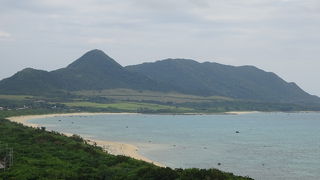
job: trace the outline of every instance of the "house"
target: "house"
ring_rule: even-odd
[[[3,162],[0,161],[0,169],[4,169],[5,168],[5,164],[4,166]]]

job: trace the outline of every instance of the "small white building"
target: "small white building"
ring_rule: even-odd
[[[2,164],[1,160],[0,163],[0,169],[4,169],[5,168],[4,164]]]
[[[4,110],[4,108],[2,107],[0,107],[0,110]]]

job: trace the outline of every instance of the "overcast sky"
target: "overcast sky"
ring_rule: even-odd
[[[265,70],[274,72],[287,81],[294,81],[305,90],[311,94],[320,95],[320,58],[320,0],[0,0],[0,79],[11,76],[17,71],[27,67],[48,70],[52,70],[66,66],[87,51],[96,48],[104,51],[122,65],[128,65],[168,58],[190,58],[201,62],[208,61],[234,65],[253,65]]]

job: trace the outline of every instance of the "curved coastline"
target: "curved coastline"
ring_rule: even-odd
[[[107,152],[113,155],[122,155],[130,157],[135,159],[144,161],[155,164],[156,165],[162,167],[166,167],[166,166],[158,162],[153,161],[150,159],[140,154],[139,153],[139,149],[135,145],[119,142],[110,141],[95,139],[93,138],[83,137],[88,143],[92,144],[96,144],[96,145],[101,147]],[[75,116],[90,116],[94,115],[127,114],[137,114],[135,113],[64,113],[62,114],[52,114],[36,115],[32,115],[18,116],[8,117],[7,119],[11,121],[23,124],[30,127],[37,128],[41,127],[41,125],[28,122],[28,120],[35,119],[54,117]],[[71,136],[74,134],[64,132],[60,132],[67,136]]]
[[[109,141],[105,140],[95,139],[91,137],[81,135],[88,143],[92,144],[96,144],[96,145],[101,147],[107,152],[113,155],[122,155],[131,157],[135,159],[144,161],[155,164],[156,165],[162,167],[166,167],[165,165],[158,162],[153,161],[150,159],[140,154],[139,153],[139,149],[136,145],[121,142]],[[16,116],[8,117],[7,119],[11,121],[23,124],[30,127],[37,128],[41,127],[41,125],[28,122],[28,120],[54,117],[75,116],[83,116],[104,115],[127,114],[140,114],[138,113],[111,113],[97,112],[93,113],[89,112],[80,112],[78,113],[64,113],[52,114],[32,115],[28,115]],[[230,112],[226,112],[221,114],[230,115],[239,115],[244,114],[259,113],[256,111],[234,111]],[[72,133],[64,132],[59,132],[67,136],[72,136],[73,134]],[[187,113],[185,114],[181,114],[184,115],[190,115]]]

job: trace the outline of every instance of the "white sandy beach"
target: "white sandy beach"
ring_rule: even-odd
[[[87,143],[93,144],[95,143],[109,153],[115,155],[123,155],[131,157],[135,159],[142,160],[147,162],[152,163],[158,166],[165,167],[162,163],[155,162],[139,154],[139,149],[135,146],[130,144],[119,142],[108,141],[102,140],[92,139],[94,138],[83,137],[89,142]],[[128,113],[67,113],[63,114],[56,114],[34,115],[18,116],[6,118],[14,122],[21,123],[27,126],[33,127],[36,128],[42,126],[38,124],[29,123],[28,120],[33,119],[44,118],[53,117],[74,116],[87,116],[94,115],[115,114],[130,114]],[[60,132],[68,136],[72,136],[72,134],[63,132]]]
[[[246,114],[259,113],[259,111],[228,111],[230,112],[225,112],[225,114],[239,115]]]

